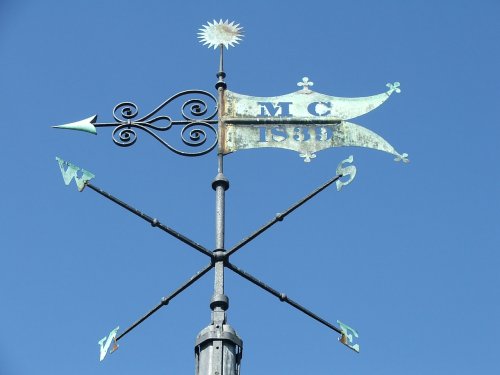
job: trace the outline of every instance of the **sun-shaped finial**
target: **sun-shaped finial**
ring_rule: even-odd
[[[232,21],[230,24],[228,20],[224,21],[221,19],[218,23],[215,19],[213,23],[209,22],[201,28],[198,37],[203,45],[208,45],[208,48],[214,47],[214,50],[221,45],[225,46],[227,50],[231,46],[238,44],[242,37],[242,27]]]

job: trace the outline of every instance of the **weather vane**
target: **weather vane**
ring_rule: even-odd
[[[381,105],[395,92],[400,93],[400,83],[387,83],[388,90],[378,95],[356,98],[345,98],[326,95],[310,90],[314,83],[304,76],[297,84],[299,90],[285,95],[270,97],[258,97],[240,94],[228,90],[225,79],[223,50],[238,44],[243,39],[242,28],[234,22],[214,20],[201,28],[198,37],[202,44],[220,51],[219,70],[217,74],[217,96],[203,90],[186,90],[171,96],[146,115],[139,116],[139,107],[133,102],[121,102],[113,108],[114,121],[98,123],[97,114],[77,122],[55,126],[55,128],[77,130],[97,134],[97,127],[113,127],[112,138],[115,144],[124,147],[134,145],[138,138],[137,129],[147,133],[168,149],[179,155],[200,156],[208,153],[218,146],[218,170],[212,186],[215,191],[215,245],[212,249],[203,246],[150,216],[120,200],[90,182],[95,176],[90,172],[60,158],[56,158],[67,186],[74,178],[80,192],[87,187],[208,257],[209,263],[168,296],[162,298],[159,304],[120,334],[118,326],[98,342],[101,361],[118,347],[118,342],[131,331],[214,268],[214,290],[210,304],[212,322],[198,334],[195,345],[196,375],[239,375],[243,348],[242,340],[228,323],[227,314],[229,299],[224,292],[224,272],[227,268],[339,334],[339,342],[359,353],[358,334],[356,330],[339,321],[334,325],[230,262],[230,256],[304,204],[329,186],[335,184],[338,191],[353,181],[356,173],[352,155],[338,163],[335,176],[232,247],[225,249],[225,193],[229,186],[229,180],[224,176],[223,165],[224,156],[239,150],[259,148],[281,148],[296,151],[305,162],[310,162],[318,151],[334,147],[357,146],[383,151],[394,155],[396,161],[408,162],[408,154],[398,152],[383,138],[367,128],[347,121],[365,114]],[[162,137],[179,128],[180,141]],[[179,111],[176,117],[167,111],[177,102]]]

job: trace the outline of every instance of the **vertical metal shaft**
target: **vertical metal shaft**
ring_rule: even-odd
[[[216,255],[215,262],[215,273],[213,303],[216,301],[228,300],[224,293],[224,256],[226,252],[224,247],[225,229],[225,192],[229,187],[229,183],[223,173],[223,155],[219,153],[218,158],[218,173],[212,184],[216,194],[215,211],[215,247],[214,254]],[[225,311],[228,308],[227,303],[219,303],[213,307],[212,322],[217,323],[224,324],[226,320]]]
[[[222,130],[221,118],[224,110],[224,90],[226,89],[225,76],[223,69],[223,47],[221,44],[219,71],[217,75],[218,81],[216,85],[218,92],[219,143],[218,162],[218,172],[212,184],[215,194],[215,234],[214,267],[215,271],[214,290],[210,305],[212,311],[211,316],[211,324],[202,330],[197,337],[195,346],[196,364],[196,375],[238,375],[242,353],[242,342],[234,330],[227,323],[226,311],[229,305],[228,297],[224,293],[224,272],[226,251],[224,246],[225,230],[225,192],[229,187],[229,182],[223,174],[223,155],[221,151],[222,141],[221,142]]]
[[[224,81],[225,75],[223,68],[223,45],[219,45],[220,53],[219,71],[217,74],[218,81],[216,85],[218,92],[219,143],[218,161],[218,172],[212,184],[216,196],[215,209],[215,248],[214,252],[215,256],[215,269],[214,292],[212,299],[212,323],[217,324],[224,324],[226,321],[226,315],[225,311],[228,307],[228,300],[224,293],[224,256],[226,251],[224,247],[225,229],[225,192],[229,187],[229,182],[223,174],[223,155],[221,151],[221,119],[224,108],[224,91],[227,87]]]

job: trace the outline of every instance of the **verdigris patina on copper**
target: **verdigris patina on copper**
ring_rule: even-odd
[[[226,154],[243,149],[271,147],[289,149],[299,152],[305,163],[316,157],[315,152],[332,147],[355,146],[375,149],[395,155],[397,161],[409,162],[406,153],[400,154],[382,137],[370,130],[359,125],[346,121],[370,112],[385,102],[393,92],[400,93],[399,82],[387,85],[388,91],[374,96],[355,98],[344,98],[325,95],[313,91],[308,88],[314,84],[305,76],[298,84],[302,89],[293,93],[272,97],[257,97],[239,94],[225,90],[220,132],[221,140],[220,146],[222,153]]]

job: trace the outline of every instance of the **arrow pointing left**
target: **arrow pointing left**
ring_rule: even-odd
[[[65,124],[55,126],[51,126],[54,128],[63,129],[75,130],[87,132],[92,134],[97,135],[97,131],[95,126],[93,125],[96,121],[98,115],[94,115],[83,120],[76,122]]]

